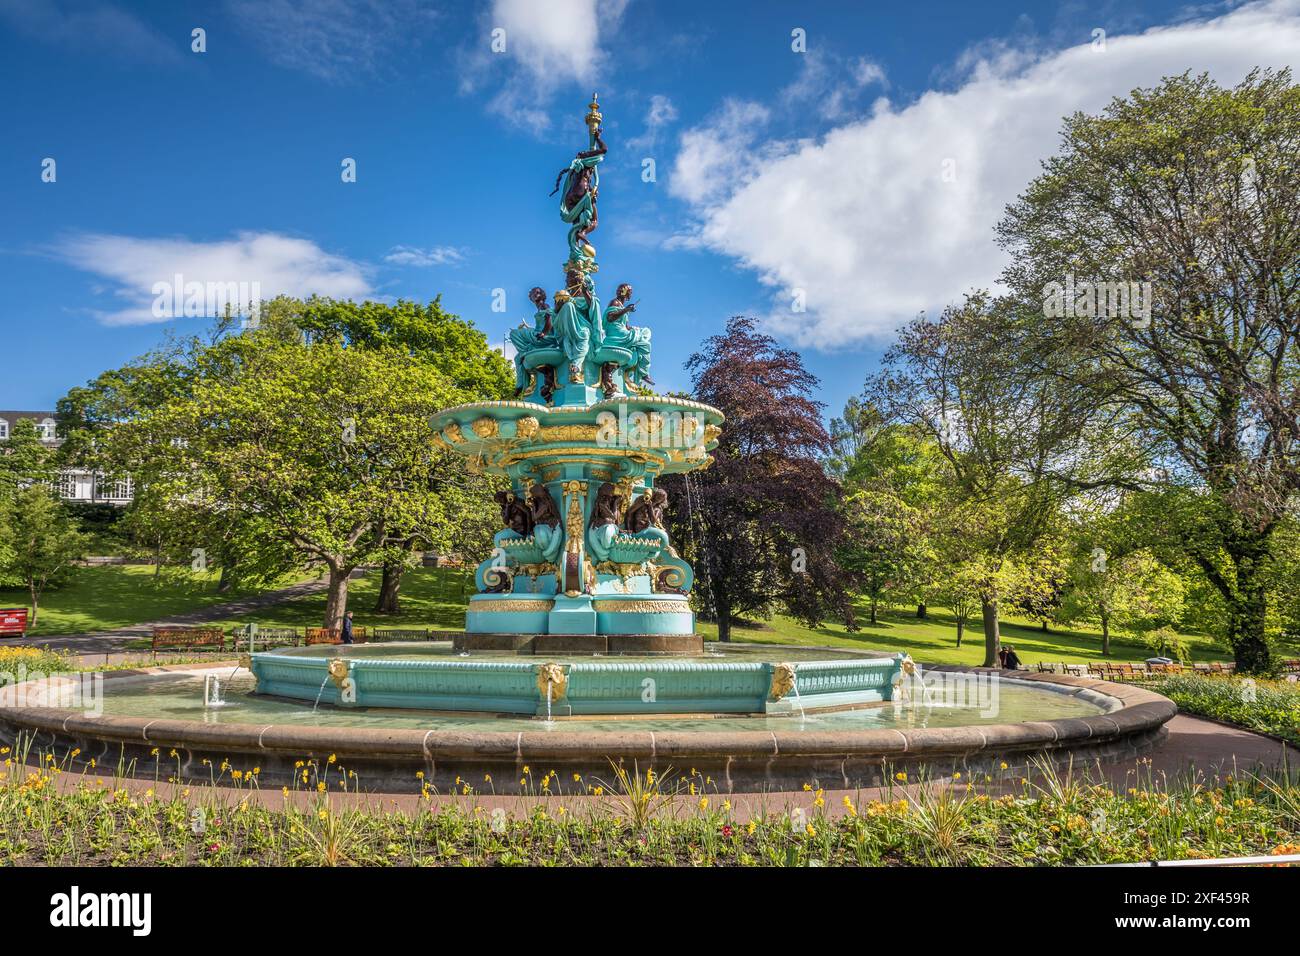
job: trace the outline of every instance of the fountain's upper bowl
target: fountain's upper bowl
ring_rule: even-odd
[[[472,403],[445,409],[430,418],[436,445],[465,456],[486,472],[507,473],[510,465],[541,455],[553,459],[578,456],[610,460],[631,459],[653,464],[654,473],[680,473],[708,466],[710,450],[716,447],[724,416],[718,409],[692,400],[659,396],[618,396],[588,405],[551,407],[528,401],[493,401]]]

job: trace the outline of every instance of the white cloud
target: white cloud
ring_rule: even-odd
[[[1108,35],[1104,52],[1087,44],[1049,53],[1030,53],[1002,47],[966,60],[964,79],[952,90],[930,91],[902,108],[880,98],[868,117],[844,124],[816,141],[780,141],[765,132],[769,111],[758,103],[728,102],[709,123],[684,132],[669,186],[698,216],[694,229],[677,243],[703,246],[735,259],[774,291],[767,326],[800,344],[824,348],[886,338],[920,310],[941,308],[974,287],[991,288],[1006,259],[994,243],[993,228],[1005,208],[1039,171],[1039,161],[1056,151],[1061,118],[1076,110],[1099,111],[1112,97],[1186,71],[1207,71],[1223,84],[1236,84],[1254,66],[1300,65],[1300,0],[1248,4],[1216,18],[1189,21],[1132,35]],[[791,311],[794,290],[805,291],[807,312]],[[954,161],[955,181],[943,181],[945,160]]]
[[[195,282],[216,287],[217,311],[223,311],[227,301],[226,284],[257,285],[261,301],[282,294],[303,297],[313,294],[337,298],[362,297],[372,291],[363,266],[349,259],[326,252],[312,241],[278,234],[244,232],[227,241],[198,242],[183,238],[141,238],[104,234],[80,234],[54,244],[53,254],[110,282],[111,292],[123,305],[94,313],[106,325],[128,325],[152,323],[173,319],[170,294],[165,299],[161,315],[155,314],[158,282],[175,287],[178,274],[185,286]],[[248,303],[230,301],[232,309]]]
[[[651,98],[649,107],[646,114],[644,131],[640,136],[629,138],[624,147],[630,152],[641,150],[650,150],[654,148],[662,131],[678,119],[678,112],[671,99],[667,95],[653,94]]]
[[[27,36],[52,44],[92,52],[100,52],[155,65],[159,62],[174,62],[180,60],[182,50],[188,53],[190,40],[188,31],[180,38],[168,37],[129,12],[109,3],[87,5],[48,0],[42,3],[32,3],[27,0],[0,0],[0,19]]]
[[[553,93],[567,83],[597,84],[606,58],[600,40],[615,29],[627,5],[627,0],[494,0],[481,22],[482,36],[476,39],[476,47],[463,66],[462,92],[471,92],[484,82],[497,84],[497,91],[488,102],[488,109],[513,123],[540,133],[551,123],[544,107]],[[504,30],[504,50],[498,53],[490,52],[494,30]]]
[[[344,82],[378,73],[391,63],[402,46],[417,43],[440,16],[428,0],[226,0],[227,11],[274,63],[331,81]]]
[[[447,265],[457,265],[465,261],[465,254],[463,250],[450,246],[437,246],[426,249],[401,245],[393,247],[384,258],[386,262],[402,266],[421,267],[431,267]]]

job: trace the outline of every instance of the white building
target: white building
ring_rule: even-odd
[[[59,496],[67,501],[124,505],[132,500],[134,492],[131,480],[118,481],[108,480],[97,472],[80,469],[63,469],[59,476]],[[55,412],[47,411],[0,411],[0,443],[7,441],[19,420],[27,419],[35,423],[41,443],[52,450],[63,444],[56,434]]]

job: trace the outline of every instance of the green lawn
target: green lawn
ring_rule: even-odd
[[[248,592],[217,594],[216,589],[217,575],[213,573],[155,576],[154,567],[139,565],[111,565],[76,568],[66,586],[47,590],[42,597],[35,627],[28,632],[33,636],[82,633],[136,624],[248,596]],[[0,607],[30,607],[28,593],[23,589],[0,589]]]
[[[967,629],[961,649],[955,646],[955,626],[950,612],[931,608],[927,620],[917,620],[913,610],[886,613],[877,626],[864,625],[857,633],[849,633],[842,624],[829,623],[812,630],[781,614],[760,629],[733,628],[733,640],[758,643],[834,646],[883,651],[905,650],[922,662],[976,665],[983,663],[983,637],[978,625]],[[359,626],[459,629],[464,625],[464,611],[473,588],[466,573],[443,569],[415,568],[404,576],[401,595],[402,615],[392,617],[373,614],[379,581],[378,572],[351,582],[349,605]],[[1074,662],[1102,660],[1098,631],[1054,628],[1045,634],[1034,624],[1013,618],[1002,622],[1003,641],[1014,645],[1023,663],[1044,660]],[[324,614],[324,596],[316,595],[230,620],[226,623],[245,623],[251,620],[263,626],[319,626]],[[1228,649],[1201,635],[1189,635],[1188,642],[1194,660],[1231,660]],[[1112,636],[1112,660],[1140,660],[1153,655],[1146,646]],[[716,640],[717,626],[699,621],[698,630],[709,640]],[[865,622],[868,617],[864,606],[858,620]]]
[[[870,625],[864,608],[859,620],[862,629],[851,634],[841,623],[826,623],[812,630],[789,618],[778,615],[762,629],[732,628],[732,640],[760,643],[831,646],[880,651],[906,651],[919,661],[937,664],[982,665],[984,658],[983,632],[978,621],[966,627],[961,648],[956,646],[956,628],[951,614],[944,609],[930,608],[926,620],[915,618],[915,609],[884,612],[876,626]],[[1100,632],[1087,629],[1065,629],[1055,625],[1045,634],[1038,624],[1012,617],[1001,619],[1002,643],[1014,646],[1023,664],[1045,661],[1074,663],[1095,660],[1141,660],[1153,655],[1145,645],[1112,634],[1110,658],[1102,658]],[[1186,636],[1193,660],[1231,660],[1230,651],[1202,634]],[[708,639],[716,639],[716,625],[700,621],[697,628]]]
[[[400,593],[401,614],[395,615],[376,615],[372,610],[377,600],[381,574],[377,570],[350,582],[348,606],[353,612],[356,626],[428,628],[444,630],[463,628],[466,607],[473,591],[472,574],[454,569],[420,567],[408,570],[404,575]],[[322,592],[253,612],[224,619],[225,624],[243,624],[254,620],[259,626],[276,627],[322,626],[326,599]]]
[[[47,593],[33,634],[77,633],[138,623],[230,600],[244,595],[217,595],[211,574],[154,580],[153,569],[142,565],[78,568],[70,585]],[[975,665],[983,662],[983,637],[978,625],[968,627],[962,647],[955,647],[955,626],[949,611],[932,607],[926,620],[916,619],[913,609],[886,612],[878,624],[850,634],[840,623],[826,623],[812,630],[780,614],[761,628],[733,628],[734,640],[758,643],[820,645],[883,651],[905,650],[921,662]],[[415,568],[405,574],[401,594],[402,614],[391,616],[373,613],[380,580],[378,571],[351,582],[349,603],[359,626],[459,629],[464,623],[465,608],[473,589],[469,573],[449,569]],[[1101,659],[1099,634],[1095,630],[1054,628],[1045,634],[1036,624],[1013,618],[1003,620],[1003,641],[1015,646],[1022,662],[1054,661],[1081,662]],[[255,621],[262,626],[317,626],[323,621],[325,598],[323,592],[220,621],[227,626]],[[1202,635],[1187,636],[1193,660],[1226,660],[1232,658],[1227,648]],[[1152,655],[1147,648],[1130,640],[1112,637],[1112,660],[1140,660]],[[25,593],[17,590],[0,590],[0,606],[26,605]],[[716,626],[702,621],[698,629],[708,640],[716,640]],[[1300,656],[1300,647],[1292,645],[1281,649],[1287,656]],[[867,621],[865,606],[858,620]]]

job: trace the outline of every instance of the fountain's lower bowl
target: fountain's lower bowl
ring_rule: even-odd
[[[250,664],[261,694],[345,707],[371,707],[544,716],[699,714],[776,714],[879,703],[890,699],[905,655],[780,663],[769,661],[718,661],[705,658],[641,659],[633,662],[601,658],[560,663],[543,659],[400,659],[353,645],[346,655],[327,656],[290,649],[253,654]]]

